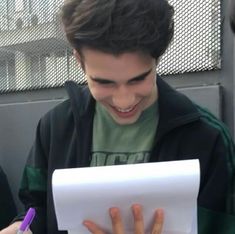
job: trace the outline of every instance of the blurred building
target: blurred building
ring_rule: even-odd
[[[2,91],[11,90],[20,90],[43,87],[58,86],[62,85],[72,74],[81,73],[80,69],[76,66],[70,50],[63,35],[58,18],[58,12],[62,1],[54,0],[0,0],[0,88]]]

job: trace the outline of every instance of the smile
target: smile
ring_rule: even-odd
[[[115,108],[116,110],[123,113],[127,113],[132,111],[135,107],[135,106],[127,109]]]
[[[129,118],[136,114],[138,107],[140,102],[131,107],[123,109],[123,108],[116,107],[112,106],[113,109],[118,116],[122,118]]]

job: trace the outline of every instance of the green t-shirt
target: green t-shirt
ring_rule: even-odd
[[[153,104],[144,111],[142,113],[138,120],[134,123],[129,125],[120,125],[116,123],[107,111],[101,104],[97,103],[93,126],[92,154],[91,166],[117,165],[124,164],[144,163],[149,161],[150,152],[153,146],[153,143],[156,132],[159,117],[158,112],[158,105],[155,103]]]

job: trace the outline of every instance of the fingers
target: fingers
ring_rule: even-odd
[[[134,219],[134,233],[137,234],[144,234],[144,221],[142,213],[142,209],[141,205],[135,204],[132,207],[132,211]]]
[[[109,213],[111,218],[112,224],[113,234],[124,234],[124,230],[123,226],[120,212],[118,208],[114,207],[109,209]],[[99,226],[93,222],[89,220],[85,220],[83,223],[84,226],[93,234],[105,234]]]
[[[124,234],[124,229],[121,217],[120,210],[118,208],[114,207],[109,209],[109,213],[111,218],[113,231],[113,234]]]
[[[162,232],[164,220],[164,213],[162,209],[157,209],[154,216],[154,222],[151,234],[161,234]]]
[[[27,230],[29,231],[25,232],[25,234],[33,234],[31,230]]]
[[[124,230],[123,226],[120,212],[118,208],[114,207],[109,209],[109,213],[111,218],[112,224],[113,234],[124,234]],[[83,223],[83,225],[91,232],[89,233],[96,234],[105,234],[99,226],[93,222],[89,220],[85,220]]]
[[[93,222],[89,220],[85,220],[83,223],[83,225],[91,232],[89,233],[96,234],[105,234],[100,227]]]
[[[21,222],[22,221],[18,221],[13,223],[12,224],[5,228],[0,231],[0,234],[13,234],[17,233],[18,230],[20,226]]]
[[[134,234],[144,234],[144,222],[141,205],[137,204],[134,204],[132,207],[131,206],[134,220]],[[109,213],[111,218],[112,224],[113,234],[125,234],[121,216],[120,211],[118,208],[114,207],[109,209]],[[162,232],[164,220],[164,213],[162,209],[157,209],[154,215],[154,221],[151,234],[161,234]],[[105,234],[105,233],[98,225],[93,222],[89,220],[84,220],[83,225],[93,234]]]

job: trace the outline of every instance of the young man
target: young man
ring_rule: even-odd
[[[82,87],[72,82],[68,82],[66,86],[70,98],[46,114],[39,122],[36,135],[36,139],[31,151],[24,172],[22,185],[20,191],[20,197],[27,208],[31,206],[36,208],[37,216],[32,225],[32,233],[65,233],[58,231],[52,197],[51,177],[54,170],[60,168],[83,167],[135,163],[141,163],[193,159],[200,159],[201,174],[200,189],[198,198],[199,220],[199,234],[218,233],[228,234],[228,229],[224,230],[223,220],[227,220],[227,216],[234,214],[234,187],[233,183],[234,171],[234,146],[231,138],[223,124],[204,109],[194,104],[190,100],[167,85],[157,74],[157,65],[161,57],[167,48],[173,36],[174,26],[173,17],[174,9],[164,0],[66,0],[62,10],[62,19],[65,33],[74,51],[74,55],[79,65],[81,65],[86,75],[88,86]],[[144,219],[141,212],[141,204],[133,204],[132,208],[134,219],[134,233],[144,233]],[[126,233],[122,226],[121,215],[118,208],[110,208],[110,213],[114,234],[121,234]],[[154,221],[152,233],[161,233],[164,211],[157,209]],[[92,234],[104,234],[95,220],[85,220],[84,224]],[[1,234],[14,233],[19,221],[4,230]]]

